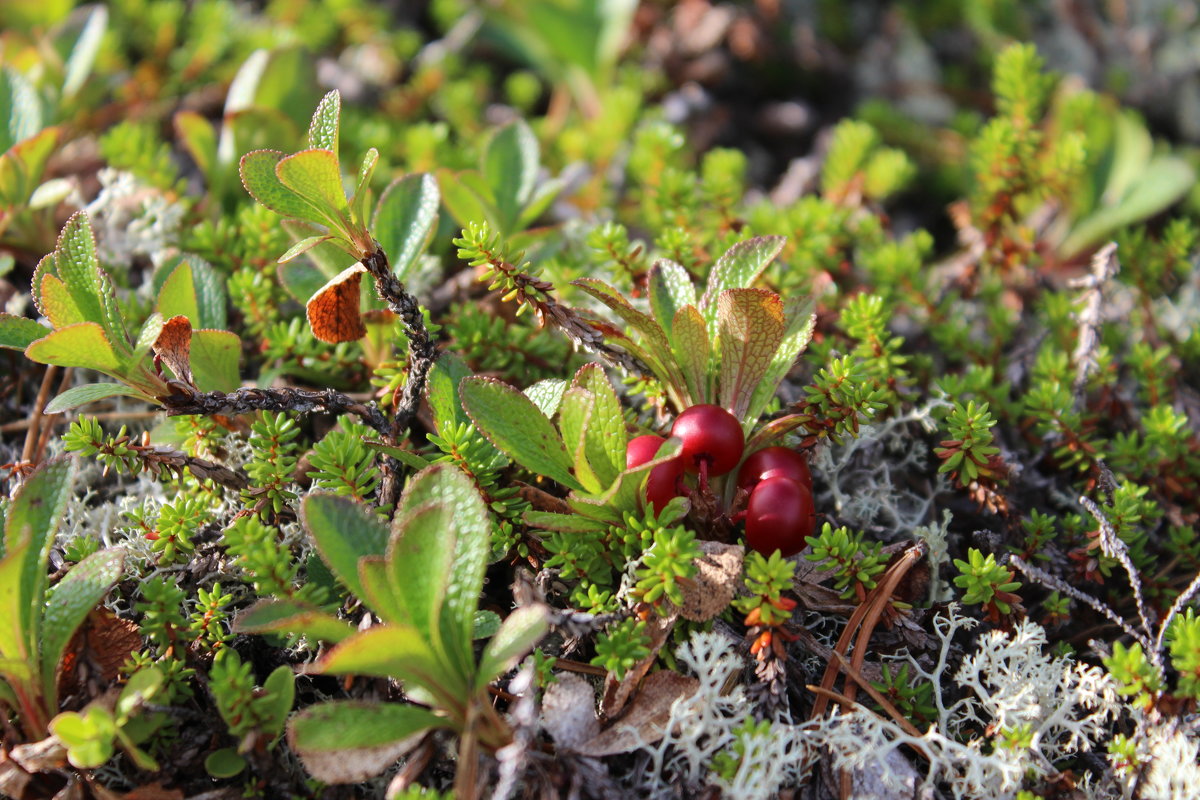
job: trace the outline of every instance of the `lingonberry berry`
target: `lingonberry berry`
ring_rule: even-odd
[[[746,539],[751,548],[764,555],[769,555],[778,549],[784,557],[798,553],[805,546],[805,538],[812,535],[815,527],[815,509],[811,492],[805,484],[787,477],[777,476],[766,478],[757,484],[750,496],[746,516]]]
[[[682,440],[681,456],[685,469],[690,472],[700,472],[702,464],[707,464],[707,472],[709,476],[723,475],[736,467],[741,458],[744,448],[744,439],[740,423],[730,412],[718,405],[702,404],[689,407],[677,417],[672,429],[672,435]]]
[[[660,512],[670,500],[679,495],[678,480],[683,473],[683,462],[677,457],[652,468],[647,476],[644,495],[646,501],[653,504],[656,512]],[[635,468],[652,460],[665,440],[661,437],[651,434],[636,437],[627,444],[627,468]]]
[[[770,477],[788,477],[808,487],[811,492],[812,480],[806,457],[789,447],[773,446],[756,451],[746,458],[738,472],[737,486],[751,492],[759,482]]]

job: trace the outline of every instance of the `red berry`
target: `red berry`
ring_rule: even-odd
[[[645,489],[645,498],[647,502],[653,504],[656,514],[662,511],[668,502],[681,494],[678,489],[678,481],[683,473],[682,466],[678,458],[676,458],[652,468],[646,480]]]
[[[723,475],[736,467],[741,458],[744,448],[744,439],[740,423],[728,410],[715,405],[703,404],[689,407],[677,417],[672,429],[672,435],[681,439],[683,443],[681,454],[685,469],[690,472],[698,472],[702,462],[707,462],[709,476]]]
[[[805,538],[812,535],[815,528],[815,509],[811,492],[804,484],[787,477],[770,477],[759,482],[750,495],[746,519],[746,538],[750,547],[763,555],[769,555],[778,549],[784,557],[798,553],[805,545]]]
[[[678,457],[654,467],[650,470],[646,480],[644,495],[646,501],[653,504],[656,512],[660,512],[670,500],[679,495],[678,486],[678,478],[683,474],[683,465]],[[627,444],[627,469],[635,468],[652,460],[666,439],[652,434],[637,436]]]
[[[811,492],[812,480],[810,470],[805,456],[787,447],[773,446],[756,451],[746,458],[739,471],[737,481],[739,487],[751,492],[760,481],[770,477],[785,477],[790,478],[808,487]]]
[[[656,435],[649,434],[636,437],[628,442],[626,457],[627,462],[626,469],[635,468],[652,460],[665,439]]]

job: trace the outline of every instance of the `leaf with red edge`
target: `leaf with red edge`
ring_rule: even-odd
[[[300,219],[322,225],[328,225],[329,221],[325,213],[284,184],[276,173],[276,167],[285,156],[283,152],[272,150],[257,150],[245,154],[241,159],[239,169],[241,180],[246,191],[260,203],[284,217]]]
[[[694,306],[688,305],[678,310],[672,323],[672,333],[673,351],[680,368],[690,396],[689,400],[692,405],[711,402],[709,386],[709,366],[712,348],[706,323],[700,311]]]
[[[716,320],[718,300],[722,292],[728,289],[749,287],[763,272],[769,264],[782,250],[786,242],[786,236],[761,236],[736,244],[720,257],[710,272],[706,290],[700,302],[700,307],[708,324],[713,325]]]
[[[784,330],[783,304],[780,296],[768,290],[756,289],[733,289],[722,292],[718,300],[718,338],[720,354],[719,385],[719,404],[741,419],[745,416],[756,388],[766,373],[783,338]]]
[[[338,157],[330,151],[321,149],[312,149],[299,152],[282,158],[275,167],[276,176],[284,186],[306,201],[328,218],[331,227],[344,227],[349,218],[349,208],[342,182]]]

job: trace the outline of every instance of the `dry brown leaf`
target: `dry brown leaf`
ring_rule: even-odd
[[[665,643],[679,615],[677,609],[668,617],[651,616],[648,622],[647,631],[651,639],[649,655],[630,669],[621,681],[617,681],[611,673],[606,677],[603,696],[600,709],[601,717],[610,720],[619,716],[633,692],[654,663],[658,653]]]
[[[306,307],[308,321],[315,337],[323,342],[336,343],[356,340],[367,334],[360,312],[360,285],[365,268],[359,263],[348,268],[333,278],[312,296]]]
[[[595,692],[591,684],[579,675],[568,672],[562,672],[557,675],[557,680],[547,687],[542,704],[542,714],[544,727],[559,747],[574,750],[597,735],[600,729],[595,710]]]
[[[735,595],[739,584],[745,549],[738,545],[732,545],[711,541],[701,541],[699,545],[703,555],[696,561],[697,573],[688,584],[683,586],[684,603],[680,613],[683,618],[691,621],[702,622],[711,619],[724,611]]]
[[[671,707],[675,700],[695,693],[699,688],[699,679],[681,675],[669,670],[662,670],[648,676],[624,717],[613,725],[576,749],[580,754],[599,757],[628,752],[642,745],[658,741],[665,735]]]
[[[192,333],[191,323],[186,316],[178,315],[166,321],[153,346],[154,354],[173,372],[177,378],[187,384],[194,386],[193,378],[190,367],[190,341]]]

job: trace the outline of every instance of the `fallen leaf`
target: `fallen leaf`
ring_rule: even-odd
[[[679,615],[677,610],[667,617],[651,616],[647,628],[651,641],[649,655],[628,670],[622,681],[617,681],[610,672],[606,678],[603,697],[600,708],[602,719],[613,719],[620,715],[631,695],[653,665],[659,652],[667,640]]]
[[[695,693],[699,688],[699,680],[693,677],[684,676],[669,670],[661,670],[648,676],[622,719],[590,740],[575,748],[576,752],[589,756],[599,757],[628,752],[641,746],[659,741],[665,734],[672,704],[678,699]]]
[[[703,555],[696,561],[697,573],[683,588],[683,604],[680,615],[689,621],[702,622],[713,618],[725,610],[735,595],[740,582],[744,553],[744,548],[738,545],[731,545],[713,541],[701,541],[699,545]]]

